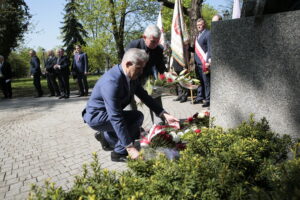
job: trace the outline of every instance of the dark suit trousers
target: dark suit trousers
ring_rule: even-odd
[[[12,93],[11,82],[10,80],[8,83],[6,83],[5,78],[0,78],[0,87],[3,92],[5,98],[10,98],[12,97]]]
[[[107,119],[107,120],[103,122],[99,122],[99,126],[90,127],[95,130],[100,131],[104,131],[104,134],[105,138],[110,145],[114,147],[114,151],[118,153],[123,154],[127,153],[125,146],[120,143],[119,137],[125,137],[123,136],[118,136],[111,124],[112,123],[108,120],[108,116],[106,117],[102,117]],[[133,141],[140,138],[140,129],[143,123],[144,118],[143,114],[140,111],[134,110],[130,111],[123,111],[123,113],[129,136],[131,137]]]
[[[81,95],[88,95],[88,87],[87,76],[83,73],[77,73],[77,80],[79,88],[80,94]]]
[[[34,74],[33,77],[33,83],[39,96],[44,94],[43,93],[41,86],[40,79],[40,74]]]
[[[47,73],[47,83],[49,90],[52,95],[55,95],[56,92],[56,95],[60,95],[60,91],[58,85],[56,81],[57,75],[54,73]]]
[[[196,74],[201,83],[197,90],[197,95],[196,100],[204,100],[208,102],[210,102],[210,73],[207,74],[203,73],[201,65],[196,64],[195,68],[196,72]]]
[[[69,80],[69,75],[66,73],[59,73],[58,75],[59,85],[60,89],[63,94],[61,95],[68,96],[70,95]]]

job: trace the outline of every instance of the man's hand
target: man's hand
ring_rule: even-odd
[[[179,121],[178,119],[171,115],[167,113],[164,113],[163,115],[168,124],[171,125],[175,126],[179,128],[180,128]]]
[[[126,149],[128,153],[130,158],[133,159],[138,159],[139,155],[139,151],[134,147],[133,146],[131,147],[126,148]]]
[[[209,69],[211,64],[212,63],[205,63],[207,69]]]

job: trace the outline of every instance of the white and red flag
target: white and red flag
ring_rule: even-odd
[[[162,21],[161,9],[160,9],[157,21],[157,25],[161,32],[161,35],[159,43],[160,44],[164,47],[165,50],[165,39],[163,26]]]
[[[240,2],[239,0],[234,0],[233,9],[232,15],[232,19],[235,19],[240,18],[241,15]]]
[[[187,48],[185,48],[185,45],[188,45],[189,41],[189,37],[184,20],[183,16],[181,0],[175,0],[174,12],[173,15],[171,31],[171,42],[172,56],[181,66],[186,67],[188,66],[188,56]]]

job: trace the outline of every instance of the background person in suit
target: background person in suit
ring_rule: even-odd
[[[58,77],[60,90],[62,94],[61,95],[58,99],[69,98],[70,93],[69,82],[69,76],[70,72],[69,67],[70,63],[68,57],[64,55],[64,50],[65,49],[61,48],[57,50],[57,58],[55,66],[54,64],[55,73],[56,73]]]
[[[11,80],[12,76],[11,67],[9,63],[5,61],[4,57],[1,54],[0,56],[0,88],[2,89],[4,96],[4,98],[12,98],[12,93]]]
[[[82,96],[88,96],[88,87],[87,76],[86,76],[88,72],[88,59],[87,54],[81,51],[81,47],[80,45],[76,45],[75,48],[75,53],[72,66],[72,73],[73,71],[76,75],[78,85],[79,89],[79,97]]]
[[[48,89],[49,89],[50,93],[49,97],[54,96],[58,97],[61,96],[60,93],[60,91],[56,80],[58,75],[55,72],[54,65],[56,64],[57,60],[57,59],[54,54],[54,52],[53,50],[49,50],[47,54],[48,54],[48,57],[45,63],[46,73]]]
[[[36,52],[34,50],[30,50],[29,53],[30,57],[31,55],[30,66],[30,73],[33,77],[33,83],[35,87],[37,92],[37,96],[34,97],[36,98],[41,97],[43,96],[43,92],[41,87],[40,78],[41,75],[40,62],[39,58],[36,56]]]
[[[193,103],[195,104],[204,102],[203,101],[204,99],[205,103],[201,106],[206,107],[210,106],[210,75],[209,71],[211,54],[210,33],[210,31],[205,28],[205,21],[201,18],[200,17],[197,21],[197,29],[199,33],[196,39],[195,43],[197,42],[202,49],[206,57],[204,60],[199,57],[199,53],[196,51],[200,52],[197,49],[195,44],[195,52],[194,56],[195,60],[195,71],[197,76],[201,83],[197,90],[197,95]],[[206,68],[208,72],[203,72],[205,71]],[[203,66],[203,63],[205,63],[205,66]]]
[[[99,141],[101,142],[103,150],[108,150],[115,149],[111,153],[111,157],[112,161],[124,162],[128,154],[133,159],[138,159],[139,153],[132,143],[140,137],[140,130],[144,118],[142,112],[135,110],[123,110],[130,102],[134,95],[136,95],[154,112],[165,119],[169,123],[178,123],[179,120],[165,112],[163,108],[153,100],[143,88],[138,78],[141,75],[149,57],[145,51],[137,48],[132,48],[127,51],[123,57],[121,65],[116,65],[103,75],[97,82],[92,92],[91,96],[83,113],[83,119],[89,126],[95,130],[100,131],[99,136]]]

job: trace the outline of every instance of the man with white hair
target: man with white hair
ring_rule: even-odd
[[[165,66],[163,52],[163,47],[159,44],[161,33],[160,29],[155,25],[149,25],[145,30],[142,38],[135,40],[131,41],[126,48],[126,50],[133,48],[144,49],[149,56],[149,59],[145,66],[143,74],[140,77],[142,84],[143,85],[146,81],[148,77],[154,73],[158,73],[156,72],[163,73],[167,70]]]
[[[5,61],[4,57],[1,54],[0,56],[0,88],[2,89],[4,96],[4,98],[12,98],[12,94],[11,79],[12,76],[11,67],[9,63]]]
[[[138,151],[134,146],[134,141],[140,138],[140,129],[143,123],[144,118],[142,112],[135,110],[123,110],[130,102],[134,95],[138,97],[157,115],[164,118],[169,123],[178,123],[179,120],[169,114],[158,104],[148,94],[143,88],[139,80],[140,75],[142,75],[145,65],[148,61],[149,57],[145,51],[137,48],[132,48],[127,51],[123,57],[121,65],[116,65],[104,74],[97,82],[94,87],[90,98],[82,114],[85,122],[93,129],[100,132],[98,140],[100,141],[103,149],[107,151],[112,150],[111,155],[111,160],[118,162],[125,162],[128,155],[133,159],[137,159],[139,155]]]

